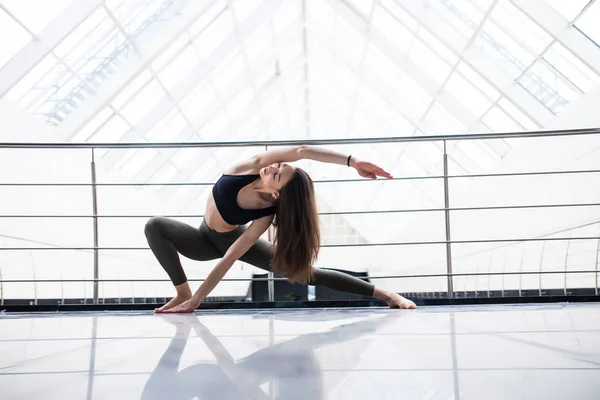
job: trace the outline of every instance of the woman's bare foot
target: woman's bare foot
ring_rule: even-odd
[[[187,282],[181,285],[177,286],[176,285],[177,295],[166,304],[161,307],[154,310],[154,312],[162,312],[177,306],[188,300],[192,297],[192,293],[188,283]]]
[[[415,303],[394,292],[383,289],[375,288],[374,296],[386,302],[390,308],[416,309],[417,307]]]

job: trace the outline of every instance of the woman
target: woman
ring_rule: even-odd
[[[323,270],[312,267],[317,257],[320,246],[319,223],[313,184],[307,172],[286,163],[305,159],[350,166],[356,169],[360,176],[375,179],[379,176],[393,178],[390,174],[374,164],[319,147],[298,146],[291,148],[269,151],[255,156],[230,168],[216,183],[208,200],[203,222],[198,229],[180,222],[162,217],[152,217],[145,226],[145,233],[150,247],[176,288],[176,296],[169,302],[154,312],[193,312],[215,287],[237,259],[263,269],[281,274],[291,282],[327,286],[335,290],[366,296],[371,296],[386,301],[391,308],[416,308],[414,303],[395,293],[374,286],[362,280],[337,271]],[[193,295],[177,254],[200,261],[222,258]],[[273,245],[260,238],[272,223],[276,229]]]

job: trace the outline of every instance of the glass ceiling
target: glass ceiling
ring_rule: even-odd
[[[545,129],[552,128],[554,119],[600,83],[600,0],[430,0],[424,1],[390,0],[134,0],[44,1],[0,0],[0,34],[5,38],[0,49],[0,96],[21,106],[50,125],[62,140],[78,142],[207,141],[398,136]],[[183,180],[204,169],[209,180],[222,170],[226,149],[201,165],[185,151],[103,152],[105,161],[124,170],[144,170],[145,181]],[[381,165],[402,164],[412,175],[436,173],[442,159],[435,143],[377,152]],[[462,143],[453,150],[453,162],[464,172],[480,172],[508,154],[513,143],[495,141],[487,143]],[[185,188],[190,197],[198,194]]]

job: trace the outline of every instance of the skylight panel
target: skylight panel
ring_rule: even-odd
[[[558,42],[555,42],[542,57],[580,90],[585,93],[593,89],[600,81],[600,76],[593,71],[588,67],[570,51]]]
[[[581,31],[589,38],[599,46],[600,46],[600,25],[598,21],[600,21],[600,3],[596,0],[582,15],[575,23],[575,27]]]
[[[478,117],[484,114],[491,105],[491,101],[479,90],[459,74],[454,72],[444,87],[452,96],[463,104]]]
[[[179,104],[181,110],[188,119],[193,120],[208,107],[218,101],[215,95],[213,86],[206,82],[199,85],[190,92]]]
[[[440,84],[444,81],[451,70],[451,66],[444,61],[441,57],[426,46],[419,39],[413,43],[408,57],[418,66],[427,73]]]
[[[405,26],[398,20],[393,17],[383,8],[377,7],[374,13],[372,21],[372,25],[388,39],[392,43],[400,49],[404,53],[408,53],[410,45],[414,39],[414,33]]]
[[[484,124],[488,126],[492,131],[497,132],[513,132],[522,130],[522,127],[504,111],[498,107],[493,107],[481,120]]]
[[[468,131],[467,127],[444,108],[440,103],[436,101],[428,112],[424,120],[429,128],[426,134],[454,134]]]
[[[546,61],[541,59],[536,61],[517,81],[539,101],[551,111],[556,114],[560,113],[566,107],[569,102],[578,98],[582,94],[555,69],[548,65]]]
[[[16,18],[24,24],[27,28],[35,34],[39,34],[46,26],[70,4],[73,0],[36,1],[33,5],[31,1],[15,0],[3,0],[2,5]],[[10,41],[3,41],[2,45],[4,46]],[[0,26],[5,26],[2,20],[0,20]],[[15,40],[13,36],[10,36],[11,40]],[[10,37],[3,34],[2,37]]]
[[[431,34],[425,29],[420,29],[418,33],[418,37],[434,52],[451,65],[455,64],[458,60],[458,56],[444,44],[438,40]]]
[[[401,6],[401,0],[380,0],[377,5],[382,8],[392,15],[396,19],[400,21],[405,27],[411,31],[416,31],[420,24],[417,20],[405,11]]]
[[[111,103],[112,106],[118,109],[120,108],[140,90],[150,82],[152,78],[152,74],[146,69],[139,74],[136,78],[118,93]]]
[[[242,1],[236,1],[232,2],[233,12],[238,22],[242,21],[254,11],[264,0],[244,0]]]
[[[173,89],[189,73],[200,65],[198,58],[195,51],[191,46],[187,46],[170,64],[168,64],[159,72],[158,77],[167,90]]]
[[[280,35],[281,33],[285,31],[297,21],[300,17],[300,8],[301,4],[298,2],[288,1],[284,1],[278,8],[274,13],[272,19],[272,25],[275,32],[276,36]],[[322,9],[329,10],[328,12],[331,13],[331,9],[326,6],[323,6]],[[325,3],[323,2],[316,2],[319,3]],[[307,19],[311,18],[309,16]],[[306,8],[309,10],[309,7]]]
[[[2,39],[2,46],[0,46],[0,68],[10,60],[13,56],[31,40],[32,36],[7,14],[2,10],[0,10],[0,35],[4,38],[10,38],[10,40]]]
[[[540,129],[540,126],[533,121],[510,101],[503,97],[498,102],[498,106],[502,109],[522,126],[525,130],[535,130]]]
[[[193,42],[197,52],[201,58],[207,58],[224,40],[227,36],[233,32],[234,24],[230,15],[226,12],[222,14],[211,23],[206,30],[205,30],[195,38]]]
[[[139,92],[122,108],[121,113],[127,120],[130,124],[135,125],[165,96],[165,92],[157,81],[154,79]]]
[[[176,108],[172,110],[148,132],[144,136],[149,142],[170,142],[182,131],[189,125],[181,113]]]
[[[568,21],[571,22],[591,0],[546,0],[546,2]]]
[[[491,18],[499,25],[510,35],[522,43],[522,46],[535,54],[542,52],[548,45],[553,40],[551,36],[544,31],[540,26],[519,10],[507,0],[501,0],[494,8],[491,14]]]
[[[118,115],[113,114],[100,128],[96,130],[90,138],[89,142],[102,143],[109,143],[118,142],[130,129],[132,125],[129,124]]]
[[[500,96],[500,92],[497,90],[478,73],[464,62],[460,62],[457,67],[457,71],[464,77],[485,94],[489,99],[494,100]]]

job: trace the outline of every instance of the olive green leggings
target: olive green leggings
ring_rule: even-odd
[[[223,257],[227,250],[245,230],[247,226],[240,226],[230,232],[220,233],[209,228],[204,220],[198,229],[182,222],[163,217],[152,217],[145,226],[145,234],[151,249],[158,261],[168,274],[175,286],[185,283],[187,279],[179,258],[178,252],[187,258],[199,261],[207,261]],[[310,285],[322,285],[338,291],[365,296],[373,296],[374,286],[368,282],[338,271],[314,268],[314,278]],[[271,272],[270,264],[273,252],[271,243],[260,238],[239,260]]]

